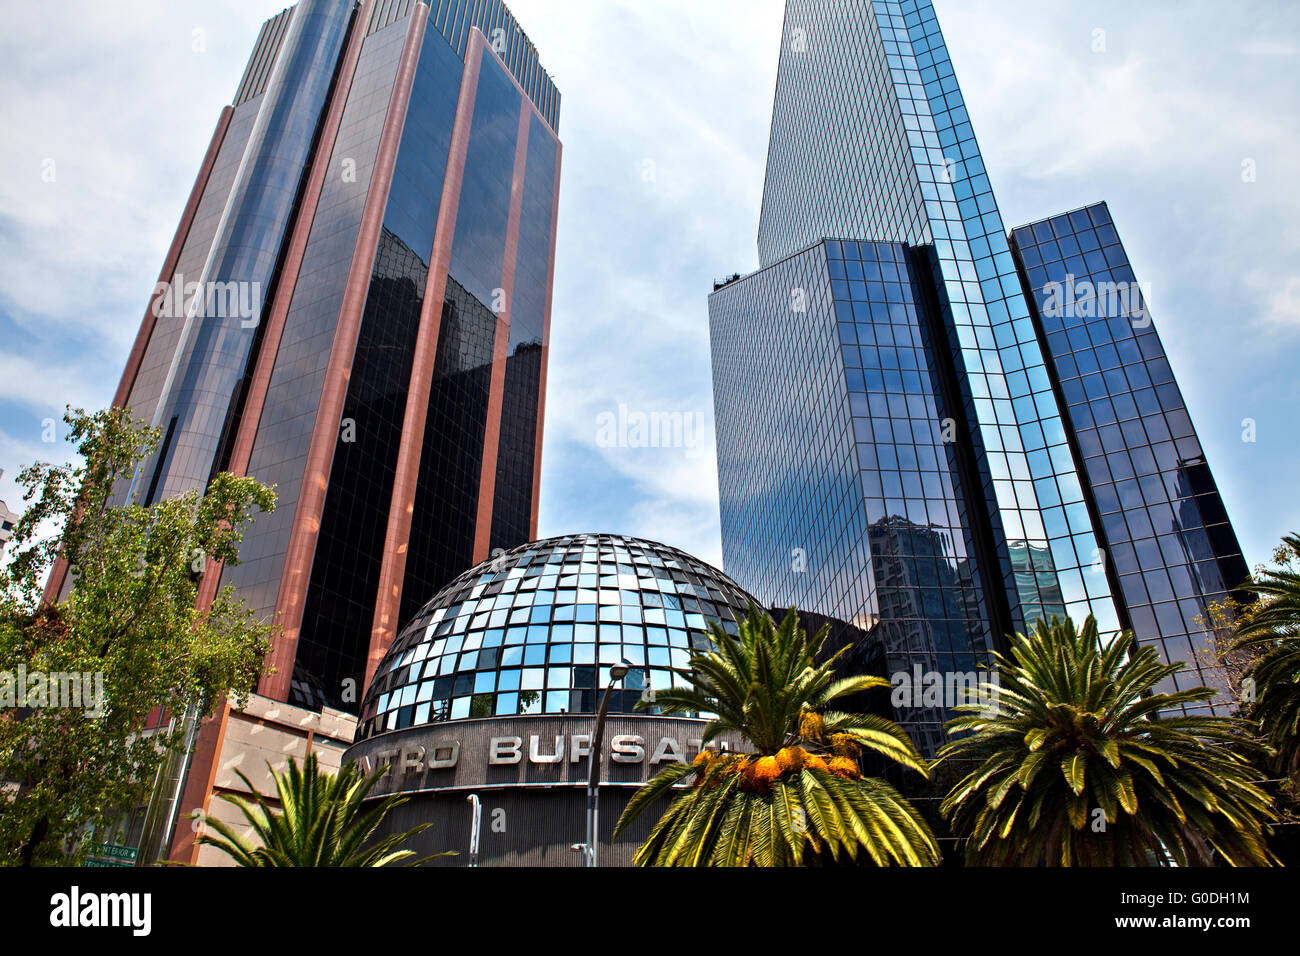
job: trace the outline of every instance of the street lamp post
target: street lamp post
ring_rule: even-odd
[[[587,820],[586,843],[583,849],[585,865],[591,867],[597,866],[598,785],[600,775],[604,728],[611,693],[615,684],[622,680],[629,670],[628,665],[620,663],[610,666],[610,680],[604,692],[596,719],[590,747],[591,752],[587,796]]]
[[[467,799],[471,806],[471,829],[468,866],[473,867],[478,866],[482,802],[477,794],[470,794]]]

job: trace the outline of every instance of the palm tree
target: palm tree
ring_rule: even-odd
[[[1153,647],[1136,647],[1128,631],[1103,646],[1091,615],[1077,633],[1072,620],[1038,622],[1029,636],[1013,637],[1010,658],[995,654],[999,682],[982,688],[985,702],[946,726],[950,734],[967,734],[947,743],[939,752],[938,766],[950,761],[970,770],[943,799],[940,811],[966,841],[966,858],[970,864],[1084,866],[1209,863],[1212,847],[1231,865],[1275,863],[1265,844],[1266,821],[1274,819],[1269,797],[1256,785],[1258,774],[1242,754],[1258,748],[1240,719],[1180,714],[1183,706],[1211,699],[1215,692],[1205,687],[1160,694],[1153,689],[1183,665],[1161,663]]]
[[[1300,556],[1300,535],[1285,536],[1274,556],[1281,566],[1275,570],[1262,570],[1248,585],[1258,596],[1258,601],[1246,608],[1235,629],[1232,649],[1250,654],[1254,661],[1245,676],[1254,682],[1254,705],[1248,708],[1248,716],[1259,721],[1283,771],[1293,779],[1300,775],[1300,614],[1300,575],[1294,566],[1295,559]]]
[[[845,695],[889,684],[879,677],[832,678],[834,657],[819,665],[815,661],[830,628],[808,639],[792,608],[778,629],[768,615],[752,605],[735,638],[710,621],[711,651],[691,655],[689,668],[675,670],[694,686],[657,691],[652,705],[666,713],[714,714],[702,732],[703,749],[692,764],[673,763],[645,784],[629,803],[615,829],[615,838],[647,807],[693,777],[692,786],[677,796],[633,858],[638,865],[799,865],[825,858],[857,860],[861,853],[877,864],[934,865],[940,859],[936,840],[919,813],[885,780],[863,777],[857,757],[864,751],[876,752],[925,776],[927,765],[902,729],[886,718],[825,710],[826,706]],[[744,753],[724,752],[706,746],[726,731],[743,735],[750,750]]]
[[[363,813],[361,804],[387,768],[381,768],[365,778],[355,762],[349,761],[337,774],[321,773],[315,753],[308,755],[301,769],[291,756],[285,773],[272,772],[280,806],[278,812],[241,771],[235,771],[253,795],[255,804],[224,792],[221,797],[239,808],[262,844],[255,847],[239,837],[230,826],[209,816],[204,823],[220,835],[199,834],[197,842],[222,849],[242,867],[380,867],[406,860],[415,853],[398,847],[429,826],[428,822],[370,844],[370,839],[388,812],[406,801],[406,797],[390,796]],[[407,862],[413,866],[432,858],[425,857]],[[432,856],[455,855],[441,852]]]

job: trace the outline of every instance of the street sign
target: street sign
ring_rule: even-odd
[[[111,844],[100,844],[93,850],[84,863],[84,867],[134,867],[137,856],[137,848]]]

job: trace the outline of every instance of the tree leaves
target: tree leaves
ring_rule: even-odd
[[[666,713],[716,713],[704,736],[705,744],[727,730],[741,734],[755,749],[746,755],[704,751],[693,765],[673,764],[658,773],[634,795],[614,829],[616,838],[646,809],[688,782],[692,785],[673,800],[634,857],[637,864],[661,866],[789,866],[827,858],[857,860],[862,852],[878,865],[935,865],[940,858],[936,840],[919,813],[885,781],[861,778],[847,752],[866,749],[925,775],[928,767],[907,735],[893,722],[877,716],[822,711],[825,706],[840,697],[886,683],[875,677],[834,680],[833,658],[820,664],[815,661],[829,631],[825,627],[811,639],[801,631],[793,608],[779,626],[753,606],[734,638],[714,622],[710,626],[712,650],[691,656],[690,667],[677,670],[693,687],[657,693],[655,706]]]
[[[1258,774],[1245,757],[1259,750],[1242,720],[1184,713],[1184,707],[1208,701],[1215,693],[1207,687],[1162,694],[1153,689],[1182,666],[1162,664],[1152,647],[1135,647],[1127,631],[1102,648],[1091,616],[1077,632],[1071,621],[1038,622],[1031,634],[1015,636],[1009,656],[997,656],[1000,686],[997,716],[989,718],[962,717],[948,723],[949,732],[970,731],[942,747],[937,765],[975,766],[952,787],[940,809],[965,842],[967,862],[979,865],[1139,865],[1200,860],[1200,845],[1212,847],[1231,865],[1265,865],[1275,862],[1265,845],[1266,828],[1274,816],[1269,798],[1256,784]]]
[[[364,778],[355,761],[345,764],[337,775],[321,772],[315,753],[309,754],[300,768],[292,756],[284,773],[272,772],[279,805],[278,811],[241,771],[235,771],[253,795],[253,802],[225,792],[220,797],[240,809],[257,838],[258,844],[240,838],[231,827],[212,817],[204,823],[218,834],[200,833],[196,842],[222,849],[241,867],[381,867],[404,861],[412,867],[438,856],[455,855],[454,850],[414,859],[414,851],[398,848],[430,826],[429,822],[371,843],[371,838],[389,811],[407,802],[407,797],[391,795],[363,813],[363,801],[388,768],[383,766]]]
[[[1251,655],[1254,659],[1244,676],[1253,684],[1254,701],[1246,700],[1248,716],[1259,724],[1276,753],[1276,764],[1294,780],[1300,779],[1300,574],[1295,565],[1300,556],[1300,535],[1292,534],[1285,536],[1275,555],[1280,567],[1263,570],[1248,584],[1258,597],[1238,618],[1232,643],[1233,651]]]
[[[127,501],[126,490],[137,468],[156,444],[158,435],[116,408],[90,414],[71,410],[65,418],[82,461],[68,465],[34,464],[21,471],[26,507],[9,543],[10,561],[0,572],[0,671],[91,674],[103,683],[103,714],[91,718],[78,708],[34,708],[19,719],[0,719],[0,776],[20,782],[18,790],[0,794],[0,861],[64,862],[63,838],[89,839],[88,825],[108,823],[140,802],[164,755],[181,746],[180,732],[144,732],[151,713],[183,714],[190,703],[201,703],[210,711],[229,690],[245,695],[257,684],[275,627],[256,618],[228,587],[206,608],[195,607],[199,584],[218,562],[235,563],[243,529],[256,513],[274,509],[275,492],[250,478],[218,474],[206,489],[167,498],[146,507]],[[60,553],[67,562],[74,588],[56,607],[42,603],[44,579]]]

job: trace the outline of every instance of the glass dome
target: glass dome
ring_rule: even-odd
[[[691,649],[708,647],[706,620],[717,620],[732,635],[753,598],[721,572],[683,552],[655,542],[615,535],[582,534],[550,538],[521,546],[466,571],[428,602],[394,640],[365,695],[357,741],[387,731],[447,720],[526,714],[594,713],[599,702],[597,689],[608,685],[610,665],[625,662],[632,668],[611,697],[610,712],[630,713],[648,688],[663,689],[683,681],[668,669],[687,666]]]

